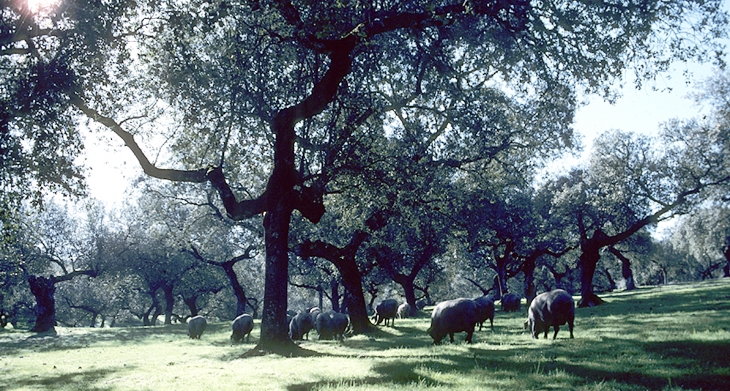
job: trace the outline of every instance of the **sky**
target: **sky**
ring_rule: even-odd
[[[564,171],[586,159],[590,152],[590,148],[595,137],[608,130],[617,129],[638,133],[657,134],[662,123],[674,118],[687,119],[696,117],[702,112],[687,95],[697,90],[699,84],[711,76],[715,70],[710,64],[693,65],[689,68],[693,75],[689,83],[683,74],[684,66],[675,67],[670,73],[660,76],[655,82],[646,84],[642,90],[636,90],[631,82],[627,83],[620,91],[622,95],[615,103],[611,104],[596,96],[586,97],[589,103],[579,108],[575,117],[574,129],[581,139],[584,146],[583,152],[576,156],[567,156],[555,164],[556,170]],[[87,180],[91,196],[111,206],[121,206],[129,193],[130,183],[143,172],[131,153],[118,138],[110,136],[110,132],[95,135],[87,134],[87,151],[86,164],[90,169]],[[154,151],[145,151],[150,156],[154,156]]]

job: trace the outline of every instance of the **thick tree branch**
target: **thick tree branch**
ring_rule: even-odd
[[[207,174],[209,170],[205,168],[190,171],[169,169],[161,169],[155,166],[146,156],[132,134],[125,130],[121,125],[111,118],[102,115],[95,110],[91,108],[77,95],[70,93],[71,103],[89,118],[101,124],[111,130],[124,141],[126,146],[130,149],[146,174],[154,178],[183,182],[203,183],[208,180]]]
[[[92,277],[96,277],[98,274],[98,272],[94,270],[78,270],[80,271],[75,271],[59,276],[52,276],[53,283],[69,281],[77,277],[82,275],[86,275]]]

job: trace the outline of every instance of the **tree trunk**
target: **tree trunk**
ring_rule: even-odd
[[[264,297],[261,326],[260,343],[246,355],[258,355],[266,353],[277,353],[289,356],[293,353],[303,353],[302,349],[292,342],[288,334],[287,314],[288,264],[288,246],[289,226],[292,209],[281,199],[275,206],[269,209],[264,218],[266,257]]]
[[[343,257],[338,269],[342,277],[342,283],[348,293],[348,308],[352,330],[354,334],[363,334],[372,331],[373,327],[369,319],[367,312],[363,290],[362,279],[359,269],[354,258],[347,257]]]
[[[417,314],[416,299],[414,284],[415,278],[411,279],[406,279],[402,285],[404,290],[404,294],[406,299],[406,303],[408,303],[410,307],[409,316],[414,316]]]
[[[173,292],[174,286],[170,284],[171,285],[165,285],[162,289],[164,294],[165,302],[165,311],[164,316],[165,314],[164,323],[166,325],[171,325],[172,321],[173,309],[175,300]]]
[[[226,262],[221,266],[228,278],[233,290],[235,296],[237,300],[236,317],[240,316],[246,312],[246,307],[248,300],[245,291],[243,287],[238,280],[238,279],[233,267],[234,263]]]
[[[630,259],[625,256],[613,246],[609,246],[609,251],[621,261],[622,265],[622,276],[626,282],[626,290],[635,290],[636,288],[632,269],[631,268]]]
[[[635,290],[636,288],[634,279],[633,272],[630,266],[630,260],[627,258],[625,258],[626,262],[622,258],[622,275],[626,282],[625,281],[626,286],[626,290]]]
[[[157,317],[158,317],[161,310],[159,301],[157,297],[157,290],[150,293],[152,299],[152,303],[148,309],[144,314],[143,319],[143,326],[155,326]]]
[[[507,257],[503,257],[502,261],[498,261],[497,266],[497,276],[498,280],[497,281],[499,290],[500,298],[506,294],[510,292],[507,285],[507,267],[506,263],[507,261]]]
[[[56,333],[55,328],[55,300],[54,296],[55,290],[55,281],[54,277],[48,278],[41,276],[30,276],[28,280],[31,291],[35,297],[36,301],[36,319],[34,327],[29,331],[41,333]]]
[[[332,310],[336,312],[341,312],[340,306],[340,302],[339,283],[336,278],[332,278],[330,282],[331,295],[330,298]]]
[[[607,290],[610,292],[613,292],[616,288],[617,287],[615,281],[611,275],[609,270],[608,269],[604,269],[604,272],[606,275],[609,285]]]
[[[725,267],[724,265],[723,270],[724,274],[723,277],[730,277],[730,237],[728,237],[727,240],[728,241],[728,245],[725,250],[724,255],[726,260]]]
[[[593,279],[597,265],[600,259],[600,247],[593,244],[592,240],[588,240],[586,244],[581,246],[583,251],[579,259],[579,262],[581,270],[581,298],[578,304],[578,307],[590,307],[598,305],[604,302],[593,292]]]
[[[536,288],[535,283],[534,272],[536,265],[536,257],[530,256],[525,259],[522,269],[524,276],[524,293],[526,300],[526,305],[528,309],[532,301],[536,296]]]
[[[193,317],[197,316],[199,312],[196,304],[197,300],[197,296],[191,296],[193,297],[183,298],[184,302],[187,306],[189,308],[191,315],[189,316]]]

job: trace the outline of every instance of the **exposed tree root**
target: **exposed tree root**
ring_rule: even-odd
[[[276,354],[285,357],[304,357],[321,356],[321,353],[303,348],[291,341],[286,342],[279,342],[275,343],[271,342],[265,343],[260,342],[253,348],[240,356],[240,358],[257,357],[264,356],[270,354]]]

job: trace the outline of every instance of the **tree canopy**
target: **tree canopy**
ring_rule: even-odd
[[[611,86],[629,69],[645,80],[666,69],[672,60],[707,59],[720,50],[716,39],[725,33],[726,21],[718,1],[455,1],[347,1],[334,4],[318,1],[155,1],[67,2],[47,14],[30,14],[27,7],[3,3],[0,61],[17,75],[31,75],[33,88],[19,87],[12,75],[2,81],[4,106],[12,109],[2,118],[2,159],[37,161],[24,140],[39,146],[48,133],[49,149],[70,163],[77,152],[75,121],[79,112],[119,136],[134,154],[147,175],[162,179],[206,184],[216,190],[228,217],[237,221],[265,213],[266,281],[260,349],[268,350],[290,349],[285,315],[290,216],[296,211],[315,224],[323,217],[330,182],[347,169],[368,170],[360,160],[383,139],[399,139],[413,161],[462,169],[476,169],[495,158],[495,151],[507,151],[504,162],[517,157],[515,166],[531,163],[530,157],[573,145],[571,123],[578,89],[612,96]],[[15,174],[3,163],[3,173],[19,179],[45,171],[22,165]],[[75,171],[50,177],[73,189]],[[4,179],[3,187],[21,194],[25,189]],[[54,113],[48,118],[28,119],[39,113]],[[37,103],[42,110],[27,109]]]

